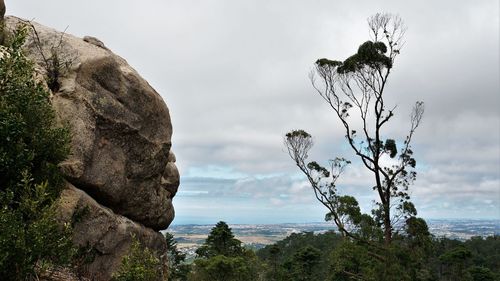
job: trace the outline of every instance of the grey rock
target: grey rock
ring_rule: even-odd
[[[45,56],[51,53],[52,46],[59,46],[57,51],[60,60],[67,62],[58,81],[60,86],[53,93],[52,102],[61,122],[68,124],[72,133],[72,148],[70,157],[61,165],[68,180],[78,188],[90,194],[96,201],[117,213],[156,230],[166,229],[173,219],[174,215],[172,200],[179,184],[179,174],[174,163],[176,157],[170,156],[172,128],[168,109],[160,95],[133,69],[120,57],[107,50],[70,35],[59,32],[32,22],[38,36],[38,41],[32,38],[26,44],[28,54],[40,67],[41,74],[45,73],[43,57],[38,47],[41,43]],[[7,26],[14,27],[22,20],[12,17],[6,17]]]
[[[109,50],[102,41],[96,38],[97,37],[88,36],[84,36],[83,39],[86,42],[94,45],[98,47],[102,48],[106,50]]]
[[[92,280],[110,280],[111,274],[117,270],[123,257],[130,247],[133,234],[144,245],[155,251],[164,266],[160,280],[166,276],[166,242],[159,230],[166,229],[174,218],[173,200],[179,185],[179,173],[175,164],[175,156],[171,150],[172,127],[168,108],[159,94],[122,58],[109,51],[101,41],[88,37],[84,40],[33,22],[29,24],[37,31],[31,34],[25,45],[26,54],[35,64],[35,77],[51,90],[51,100],[59,122],[69,127],[71,134],[71,154],[60,166],[67,180],[67,187],[61,195],[59,208],[61,222],[74,222],[73,240],[77,245],[92,248],[96,256],[90,263],[79,266],[77,271],[83,271],[83,276]],[[44,80],[49,72],[45,61],[53,52],[57,53],[61,68],[56,87],[52,87]],[[7,34],[26,21],[9,15],[4,20]],[[55,272],[61,276],[71,274],[63,270]]]
[[[120,265],[122,257],[126,254],[131,245],[133,236],[140,241],[142,245],[155,250],[157,255],[163,265],[163,269],[158,278],[161,281],[166,274],[167,268],[165,239],[161,233],[152,230],[125,217],[115,214],[112,210],[101,205],[84,192],[80,190],[68,183],[68,187],[63,192],[59,200],[60,208],[60,216],[63,221],[70,221],[74,223],[73,234],[73,242],[78,246],[85,248],[92,245],[86,258],[92,262],[84,264],[79,270],[82,275],[93,280],[109,280],[114,272],[116,272]]]

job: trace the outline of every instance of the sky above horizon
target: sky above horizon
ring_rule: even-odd
[[[367,1],[304,1],[166,0],[135,1],[127,0],[48,1],[6,0],[7,14],[35,21],[80,37],[87,35],[98,37],[113,51],[124,58],[162,95],[170,110],[174,131],[172,142],[181,176],[181,185],[174,202],[176,213],[174,224],[200,223],[209,224],[222,220],[232,223],[322,222],[326,210],[315,201],[314,194],[285,151],[282,137],[292,129],[304,129],[313,135],[315,143],[310,158],[322,163],[337,156],[355,159],[344,140],[342,126],[319,96],[315,94],[308,77],[316,59],[324,57],[341,60],[353,54],[359,45],[369,39],[366,18],[378,12],[389,12],[400,15],[407,27],[404,46],[398,58],[386,91],[388,104],[397,105],[396,116],[385,133],[402,141],[409,127],[409,111],[416,101],[425,101],[426,109],[423,121],[416,133],[413,145],[417,162],[417,180],[411,188],[411,194],[420,216],[430,218],[500,219],[500,113],[499,2],[495,0],[473,1]],[[349,167],[339,184],[344,193],[356,195],[365,211],[370,211],[375,194],[371,190],[371,177],[361,166],[356,164]]]

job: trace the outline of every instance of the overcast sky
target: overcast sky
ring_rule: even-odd
[[[323,161],[339,156],[354,158],[344,142],[341,126],[327,106],[313,90],[307,77],[316,59],[324,57],[341,60],[354,53],[359,45],[369,39],[366,19],[378,11],[400,14],[407,26],[406,43],[397,61],[386,92],[388,103],[397,106],[396,117],[386,133],[402,140],[409,125],[409,110],[415,101],[422,100],[427,105],[424,119],[415,136],[414,150],[417,161],[417,180],[411,188],[413,200],[423,218],[481,218],[500,219],[500,163],[499,0],[396,1],[268,0],[241,1],[233,0],[153,0],[149,1],[107,0],[66,1],[62,0],[6,0],[8,14],[36,21],[81,37],[89,35],[99,38],[113,51],[126,59],[162,96],[170,109],[174,130],[173,145],[181,175],[180,191],[174,200],[177,215],[174,224],[193,223],[214,223],[219,220],[237,223],[322,222],[325,211],[314,199],[312,191],[284,151],[283,136],[290,129],[303,128],[314,136],[315,144],[310,158]],[[364,211],[370,210],[372,197],[370,175],[359,166],[352,165],[339,183],[344,192],[358,196]]]

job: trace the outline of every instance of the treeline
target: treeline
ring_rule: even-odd
[[[216,280],[225,281],[240,280],[299,281],[336,280],[382,280],[369,277],[368,272],[373,271],[373,276],[378,276],[378,265],[362,258],[367,253],[363,247],[332,231],[316,234],[309,232],[293,234],[275,244],[269,245],[255,252],[245,248],[239,240],[235,238],[231,230],[225,222],[219,222],[211,231],[205,243],[196,252],[197,256],[192,264],[185,264],[183,254],[178,251],[175,240],[170,234],[169,250],[171,259],[171,275],[169,280],[188,280],[193,281]],[[398,252],[395,248],[397,259],[390,261],[396,265],[388,268],[399,269],[398,265],[405,265],[405,274],[394,271],[386,274],[400,274],[400,280],[451,281],[487,281],[500,280],[500,236],[485,237],[474,237],[466,241],[431,237],[424,249],[420,248]],[[350,273],[365,272],[363,279],[355,275],[339,275],[342,267],[350,268]],[[398,243],[408,243],[407,237],[398,237]]]
[[[314,234],[310,232],[293,234],[283,240],[259,250],[257,254],[261,261],[271,266],[267,272],[268,280],[340,280],[342,279],[332,279],[331,275],[334,265],[349,257],[337,254],[342,246],[342,236],[333,232],[328,232],[321,234]],[[480,237],[474,237],[464,242],[446,238],[432,238],[427,254],[420,259],[425,263],[419,266],[423,269],[417,276],[415,280],[452,280],[456,281],[463,280],[500,280],[500,241],[499,236],[491,236],[486,238]],[[400,257],[401,260],[422,253],[414,252],[408,252]],[[356,280],[353,278],[345,280]]]

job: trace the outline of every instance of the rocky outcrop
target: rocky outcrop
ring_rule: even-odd
[[[62,217],[64,221],[74,221],[74,226],[73,230],[74,240],[81,246],[87,248],[88,254],[88,258],[92,259],[92,263],[84,264],[78,269],[84,276],[98,280],[106,280],[111,276],[112,272],[120,266],[121,259],[127,252],[132,241],[132,236],[141,241],[142,245],[155,250],[159,253],[159,257],[166,263],[166,247],[165,240],[162,234],[139,224],[123,216],[119,216],[110,209],[104,207],[83,191],[69,184],[67,189],[63,191],[60,202],[61,202]]]
[[[158,230],[166,229],[174,218],[172,199],[176,194],[179,183],[179,174],[175,165],[175,157],[171,150],[172,128],[168,109],[161,97],[125,60],[111,52],[100,40],[92,37],[78,38],[43,26],[36,23],[31,23],[33,31],[26,44],[27,55],[36,63],[38,75],[46,78],[47,86],[52,92],[52,104],[61,123],[69,126],[71,133],[71,155],[61,166],[68,182],[68,187],[63,193],[61,199],[61,215],[67,221],[83,208],[90,211],[75,224],[74,240],[78,245],[94,247],[97,254],[93,262],[86,266],[90,274],[100,274],[101,280],[108,280],[128,248],[133,234],[145,245],[157,251],[161,257],[165,250],[165,242]],[[24,21],[13,17],[5,17],[6,28],[11,30]],[[55,58],[58,69],[54,80],[53,65]]]

